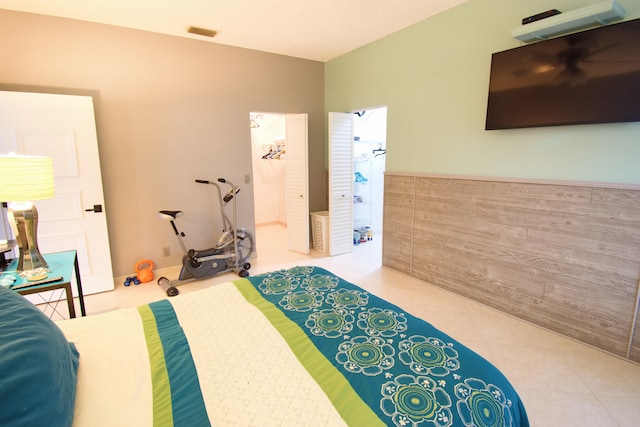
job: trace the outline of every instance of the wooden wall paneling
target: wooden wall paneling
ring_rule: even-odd
[[[613,212],[616,219],[623,221],[628,221],[640,223],[640,191],[625,189],[609,189],[595,188],[592,203],[596,207],[603,207],[608,212]],[[638,276],[636,280],[637,285],[634,314],[632,314],[631,339],[628,357],[636,362],[640,362],[640,326],[638,325],[639,317],[637,311],[640,304],[640,267],[636,266],[635,274]],[[632,260],[640,261],[640,244],[635,239],[631,243],[631,249],[627,246],[617,247],[613,247],[617,252],[626,258]],[[640,228],[639,224],[632,228],[637,232]],[[610,248],[612,244],[608,243],[606,248]]]
[[[526,229],[516,226],[483,222],[477,220],[476,211],[479,193],[475,191],[465,182],[453,180],[437,180],[419,177],[416,189],[416,220],[414,228],[416,234],[414,248],[423,250],[414,252],[414,275],[422,280],[431,282],[489,305],[509,312],[518,311],[518,307],[514,306],[513,300],[527,296],[534,305],[543,296],[543,286],[530,286],[526,281],[500,276],[518,275],[522,269],[517,269],[508,262],[500,262],[493,256],[489,255],[498,242],[506,238],[521,239],[526,238]],[[432,235],[440,235],[441,241],[434,239]],[[513,286],[509,283],[522,283],[523,286]],[[432,244],[438,242],[437,248]]]
[[[635,361],[640,362],[640,313],[638,312],[640,309],[640,280],[639,278],[635,312],[634,311],[631,339],[628,350],[629,356],[630,359]]]
[[[415,211],[412,218],[413,241],[410,274],[419,279],[450,290],[569,336],[620,355],[627,354],[640,273],[640,191],[577,185],[526,183],[424,177],[416,176],[415,181]],[[406,212],[395,220],[386,216],[397,212],[387,208],[387,190],[394,196],[407,191],[400,189],[402,183],[410,182],[411,177],[386,175],[385,180],[393,184],[385,188],[385,239],[383,243],[383,264],[395,268],[386,259],[386,244],[399,238],[393,226],[408,220]],[[640,343],[634,343],[632,353],[636,359],[640,358]],[[405,225],[402,229],[403,240],[409,227]]]
[[[546,285],[543,310],[539,312],[537,323],[550,329],[622,356],[626,353],[631,324],[631,317],[633,297],[624,304],[620,296],[607,287],[602,286],[587,289],[583,283],[571,278],[558,277]]]
[[[413,241],[413,226],[414,204],[415,178],[402,176],[385,176],[384,183],[383,233],[383,265],[406,274],[411,275],[411,257]]]
[[[636,328],[630,354],[629,355],[629,359],[640,363],[640,330]]]
[[[528,302],[535,303],[541,300],[544,294],[544,282],[534,280],[538,275],[535,268],[522,268],[521,258],[515,250],[504,244],[505,238],[479,237],[472,233],[465,234],[461,232],[457,236],[452,235],[447,238],[447,242],[438,254],[441,262],[449,265],[449,272],[443,271],[443,274],[456,275],[459,289],[451,289],[460,292],[468,292],[473,293],[473,298],[491,306],[513,313],[519,311],[520,307],[512,302],[524,299]],[[427,260],[420,260],[413,263],[426,269],[430,268]]]
[[[568,248],[581,249],[587,252],[595,254],[619,258],[625,260],[630,261],[628,268],[632,269],[631,273],[633,274],[633,267],[638,262],[634,260],[640,259],[640,245],[618,241],[606,240],[590,239],[572,235],[559,235],[559,233],[540,230],[530,229],[527,232],[527,239],[531,242],[537,242],[541,245],[547,245],[556,244],[561,240],[563,245]]]
[[[640,216],[640,193],[638,190],[626,189],[604,188],[593,188],[593,200],[592,204],[595,206],[606,206],[616,208],[623,208],[631,218],[638,220]]]
[[[523,307],[514,303],[514,301],[524,301],[529,304],[536,305],[542,301],[543,291],[543,286],[530,283],[521,279],[513,279],[523,271],[514,265],[494,260],[489,260],[480,255],[456,248],[452,245],[447,244],[441,248],[425,249],[419,254],[414,254],[414,276],[420,279],[463,295],[491,306],[513,314],[519,314]],[[523,283],[523,286],[513,286],[517,283]],[[416,243],[422,240],[416,237]],[[529,275],[528,271],[522,274]]]

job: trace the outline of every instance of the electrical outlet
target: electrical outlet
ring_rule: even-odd
[[[170,247],[163,247],[163,256],[166,257],[170,256]]]

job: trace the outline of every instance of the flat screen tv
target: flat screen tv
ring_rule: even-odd
[[[640,18],[539,42],[492,54],[486,122],[486,130],[549,126],[640,121]]]

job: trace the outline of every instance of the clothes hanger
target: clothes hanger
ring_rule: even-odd
[[[373,149],[372,151],[374,155],[374,157],[376,157],[387,154],[386,153],[386,149],[384,149],[382,148],[382,144],[380,143],[378,148],[377,149]]]

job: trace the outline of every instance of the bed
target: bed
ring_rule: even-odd
[[[504,376],[487,361],[426,322],[319,267],[301,266],[241,279],[134,308],[53,323],[22,298],[3,288],[0,292],[0,425],[149,426],[272,425],[433,426],[529,426],[522,400]]]

